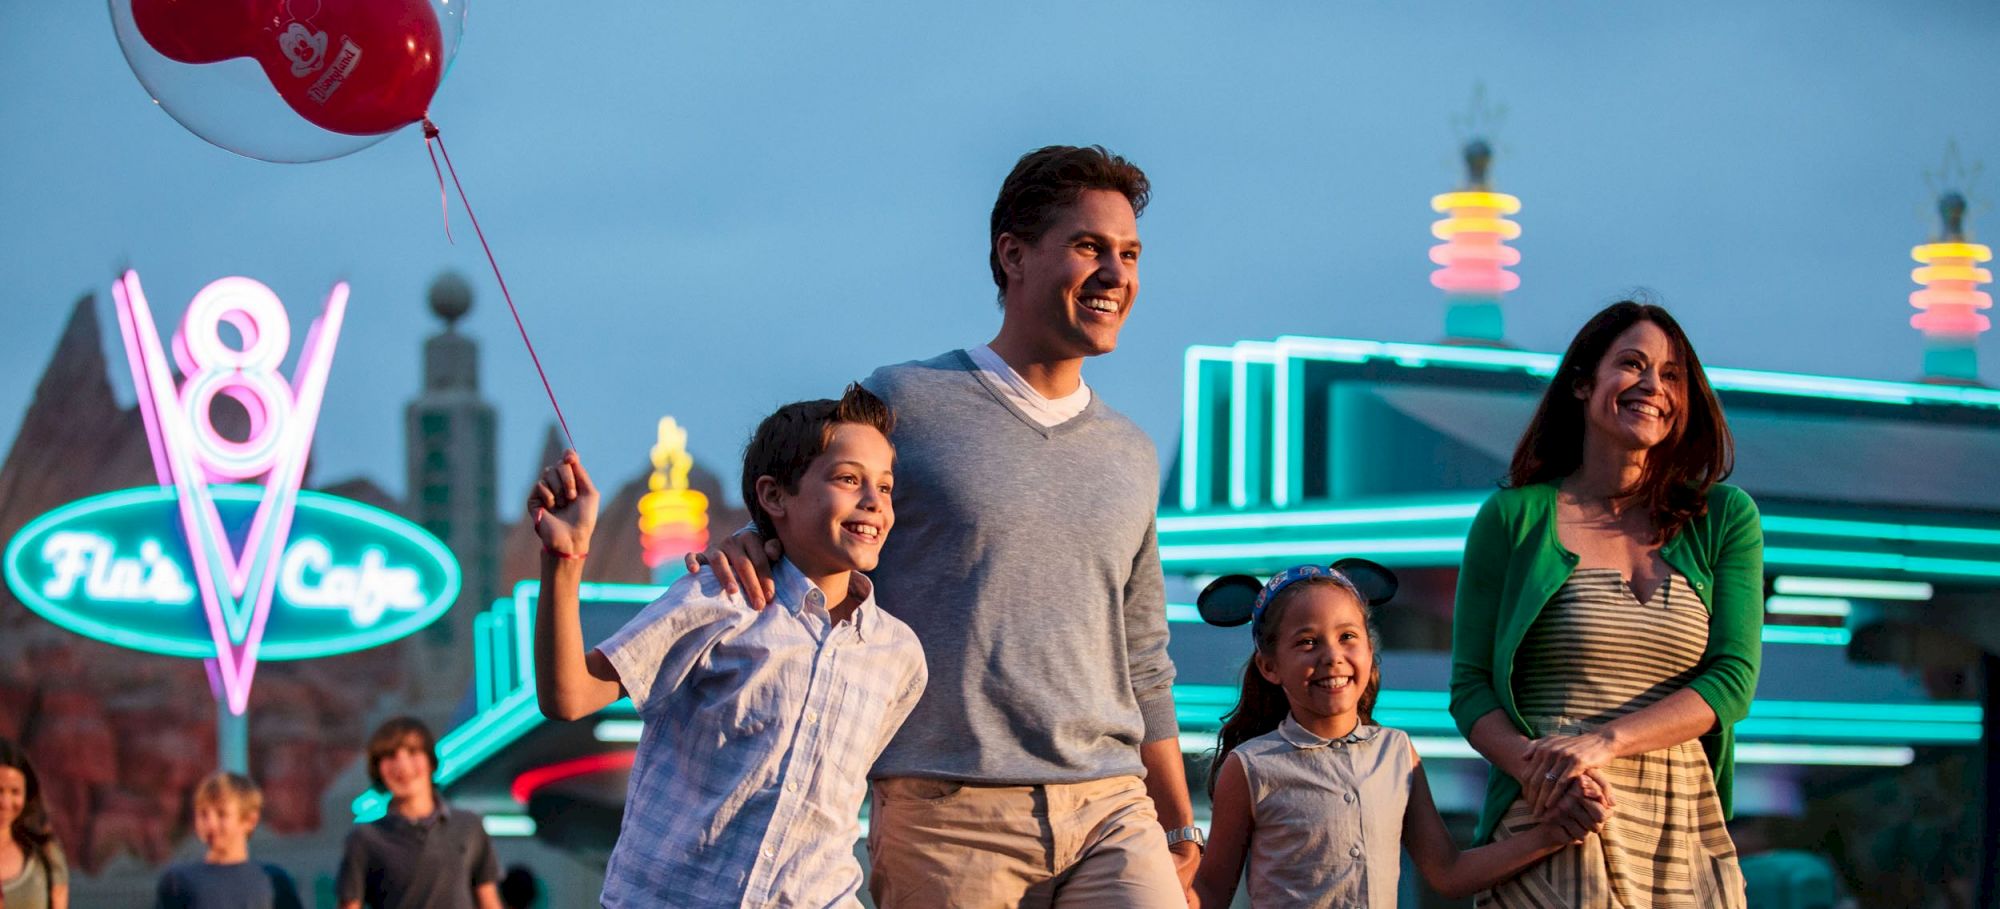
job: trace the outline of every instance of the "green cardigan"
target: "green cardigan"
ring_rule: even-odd
[[[1525,735],[1534,736],[1516,709],[1513,686],[1514,656],[1541,609],[1570,577],[1578,559],[1558,542],[1555,484],[1546,483],[1497,491],[1480,509],[1469,532],[1459,576],[1454,610],[1450,710],[1460,731],[1469,738],[1476,720],[1498,709]],[[1763,537],[1757,508],[1748,494],[1733,486],[1717,483],[1709,493],[1708,509],[1661,548],[1662,559],[1685,578],[1710,612],[1709,639],[1697,675],[1688,685],[1706,701],[1718,718],[1717,731],[1701,737],[1725,811],[1732,811],[1733,725],[1745,717],[1752,701],[1760,665],[1763,612]],[[1517,781],[1493,767],[1474,841],[1488,842],[1499,818],[1521,791]]]

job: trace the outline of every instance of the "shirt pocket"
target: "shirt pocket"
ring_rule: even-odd
[[[716,736],[715,747],[719,750],[761,741],[781,734],[788,725],[786,715],[797,699],[786,697],[787,672],[776,662],[760,664],[744,661],[735,664],[732,671],[718,672],[700,681],[693,693],[699,705],[696,709],[701,718],[698,728]]]
[[[899,692],[891,690],[890,680],[874,675],[846,674],[839,680],[837,705],[835,739],[840,744],[832,750],[835,771],[858,786],[863,786],[881,747],[886,742],[884,724]]]

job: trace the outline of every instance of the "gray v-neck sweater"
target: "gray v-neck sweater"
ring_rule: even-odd
[[[874,767],[872,778],[910,776],[998,784],[1080,782],[1143,772],[1138,745],[1177,736],[1162,577],[1154,524],[1160,477],[1154,445],[1136,425],[1094,397],[1083,413],[1054,427],[1043,427],[1010,404],[962,350],[877,370],[862,383],[896,409],[895,522],[873,577],[879,604],[914,629],[924,649],[930,680],[921,700]]]

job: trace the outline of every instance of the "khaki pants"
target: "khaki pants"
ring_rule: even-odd
[[[1083,783],[1028,786],[986,786],[913,778],[878,779],[873,786],[868,843],[871,863],[870,890],[879,909],[971,909],[1135,907],[1142,909],[1185,909],[1186,902],[1154,808],[1139,777],[1127,776]]]

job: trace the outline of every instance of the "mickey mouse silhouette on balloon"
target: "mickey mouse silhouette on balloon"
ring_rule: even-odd
[[[1343,558],[1324,568],[1317,565],[1307,565],[1285,570],[1265,582],[1244,574],[1225,575],[1210,582],[1197,597],[1197,608],[1206,623],[1220,627],[1236,627],[1251,621],[1261,610],[1261,606],[1290,583],[1312,576],[1337,575],[1346,579],[1373,608],[1391,601],[1400,586],[1396,575],[1386,567],[1366,559]]]

